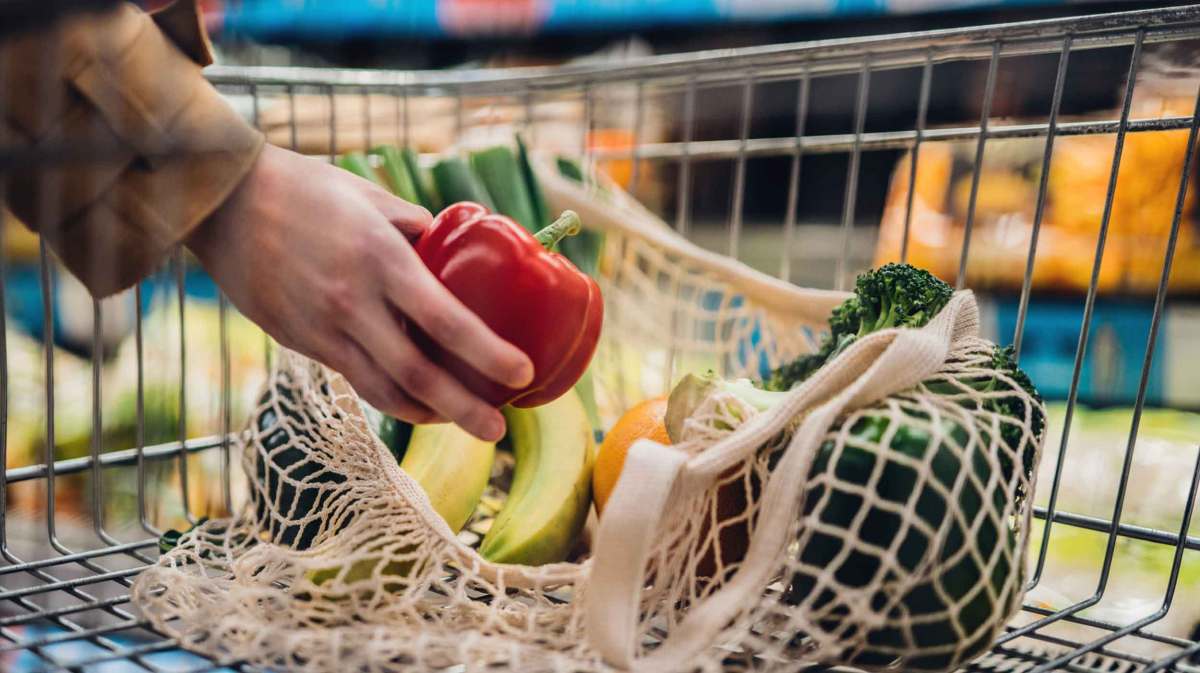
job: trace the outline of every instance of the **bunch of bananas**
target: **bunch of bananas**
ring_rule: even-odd
[[[586,521],[592,501],[592,472],[595,450],[591,425],[578,394],[571,391],[551,403],[531,409],[507,407],[503,410],[509,429],[506,439],[515,463],[507,496],[479,544],[479,553],[492,562],[537,565],[561,561],[571,552]],[[432,506],[454,532],[459,532],[476,512],[491,477],[497,453],[496,444],[479,440],[453,424],[415,426],[402,449],[397,443],[403,442],[394,420],[382,415],[368,414],[379,435],[400,460],[400,467],[424,488]]]

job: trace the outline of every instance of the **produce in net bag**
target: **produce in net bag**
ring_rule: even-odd
[[[705,668],[814,659],[879,669],[950,670],[984,652],[1020,602],[1034,468],[1044,428],[1044,409],[1028,378],[1014,364],[1011,352],[977,338],[974,300],[915,267],[890,264],[859,276],[855,294],[831,313],[831,331],[817,351],[776,369],[763,383],[689,375],[673,390],[665,417],[673,448],[644,442],[629,451],[636,478],[620,481],[602,516],[593,581],[608,580],[626,589],[625,596],[590,605],[589,623],[608,661],[645,670],[703,662]],[[650,648],[633,639],[666,628],[666,636]],[[609,555],[609,545],[620,545],[625,558]],[[658,506],[663,513],[650,517],[635,514]]]
[[[282,352],[240,444],[253,495],[241,514],[187,531],[134,585],[133,597],[152,625],[194,651],[278,670],[414,671],[453,666],[539,671],[794,669],[817,659],[881,666],[900,658],[910,668],[945,669],[966,660],[985,647],[1019,600],[1033,466],[1040,443],[1041,406],[1005,353],[977,338],[974,301],[905,266],[874,272],[883,292],[847,294],[796,288],[685,243],[609,183],[587,186],[533,161],[549,207],[577,210],[602,242],[594,271],[604,298],[605,321],[591,366],[590,405],[578,387],[546,404],[505,408],[516,466],[504,501],[481,542],[457,535],[485,513],[497,449],[451,427],[407,429],[366,408],[340,376],[298,355]],[[691,376],[675,387],[665,413],[625,434],[668,437],[672,445],[637,440],[616,458],[590,557],[572,556],[590,503],[595,452],[590,430],[597,416],[607,424],[636,401],[663,394],[674,376],[710,368],[725,378]],[[890,293],[918,277],[928,282],[916,293]],[[817,339],[828,312],[838,306],[828,338]],[[764,383],[741,380],[772,370]]]

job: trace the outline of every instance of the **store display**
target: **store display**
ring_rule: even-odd
[[[1181,186],[1180,176],[1187,154],[1196,150],[1187,146],[1188,130],[1131,131],[1126,135],[1112,200],[1103,255],[1096,281],[1099,292],[1106,294],[1151,295],[1157,289]],[[951,280],[956,277],[975,173],[973,163],[976,142],[926,142],[920,148],[914,175],[911,152],[897,162],[882,219],[876,261],[899,259],[908,220],[908,260]],[[1076,293],[1086,291],[1091,281],[1116,146],[1115,134],[1062,136],[1055,139],[1046,185],[1045,202],[1032,273],[1032,287],[1037,292]],[[972,239],[966,270],[966,283],[977,290],[1016,291],[1023,284],[1037,204],[1046,139],[1025,139],[993,139],[986,144],[974,205]],[[1169,288],[1176,293],[1200,292],[1200,244],[1194,178],[1187,184]],[[1182,96],[1149,77],[1138,85],[1129,118],[1139,120],[1191,115],[1195,96]],[[910,216],[908,188],[911,179],[914,184]]]
[[[403,35],[429,37],[463,38],[493,36],[520,36],[567,31],[605,29],[634,30],[650,26],[701,26],[737,22],[763,22],[851,16],[900,14],[961,9],[965,7],[1002,7],[1014,4],[1013,0],[973,0],[968,3],[946,0],[926,0],[920,3],[892,1],[842,0],[832,3],[809,0],[659,0],[649,3],[632,0],[413,0],[381,2],[309,0],[301,13],[282,0],[256,0],[229,4],[222,21],[223,30],[262,39],[279,39],[283,36]],[[1057,0],[1040,0],[1049,5]]]

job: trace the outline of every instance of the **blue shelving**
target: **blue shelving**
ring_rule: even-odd
[[[1120,299],[1100,298],[1096,304],[1091,324],[1087,350],[1081,363],[1078,396],[1081,401],[1101,405],[1130,405],[1136,400],[1153,312],[1152,299]],[[1084,304],[1082,297],[1060,298],[1035,296],[1030,303],[1024,330],[1020,364],[1047,400],[1066,400],[1070,388],[1082,321]],[[1160,331],[1156,356],[1151,363],[1146,392],[1146,403],[1153,405],[1170,404],[1165,367],[1172,358],[1172,348],[1165,329]],[[995,333],[986,336],[1002,343],[1011,343],[1016,324],[1018,298],[1014,296],[984,297],[984,309],[993,311]],[[1169,311],[1163,324],[1174,318]]]
[[[4,283],[8,325],[38,339],[42,339],[44,320],[39,266],[32,264],[13,264],[6,272]],[[210,277],[197,267],[188,269],[184,283],[186,295],[193,299],[216,302],[217,298],[217,289]],[[176,292],[175,275],[162,273],[142,281],[142,307],[144,312],[149,310],[152,302],[164,298],[167,294]],[[59,313],[60,298],[56,295],[52,301],[52,309],[55,313],[54,333],[56,343],[62,344],[62,327]]]
[[[763,22],[853,16],[885,15],[976,8],[1060,4],[1063,0],[931,0],[915,3],[908,0],[304,0],[247,0],[226,6],[223,31],[255,38],[302,37],[330,38],[364,36],[467,37],[480,34],[525,36],[530,34],[607,29],[634,30],[651,26],[698,26],[732,22]]]

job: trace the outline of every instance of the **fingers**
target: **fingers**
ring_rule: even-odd
[[[400,328],[390,313],[390,308],[382,303],[358,320],[353,327],[355,338],[393,382],[409,396],[474,435],[487,441],[496,441],[503,437],[505,428],[502,414],[473,394],[445,371],[428,360]]]
[[[410,239],[418,237],[429,227],[432,221],[432,215],[428,210],[421,206],[396,197],[382,189],[372,189],[369,193],[369,198],[382,215],[398,230]]]
[[[511,388],[521,388],[529,384],[534,374],[533,365],[526,354],[494,333],[478,316],[459,301],[424,265],[410,247],[401,253],[408,258],[388,270],[385,280],[388,296],[406,317],[419,325],[430,338],[492,380]]]
[[[375,408],[399,419],[414,424],[425,424],[445,422],[445,418],[413,398],[398,387],[390,378],[354,340],[348,337],[342,337],[334,348],[321,359],[345,376],[357,393]]]

